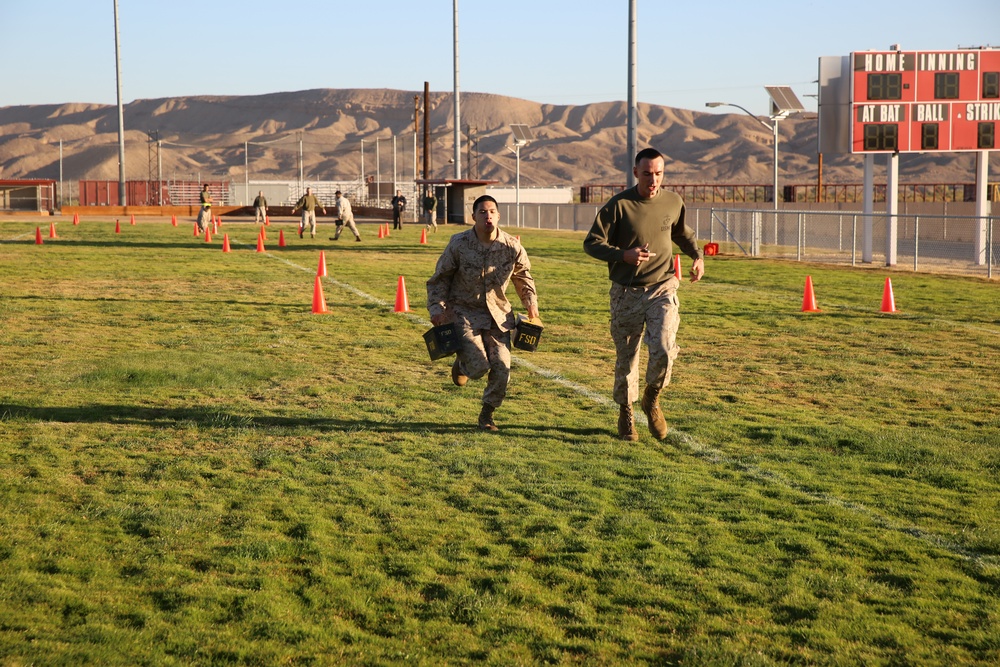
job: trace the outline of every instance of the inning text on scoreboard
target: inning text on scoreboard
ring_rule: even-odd
[[[965,49],[950,51],[866,51],[852,53],[851,108],[852,153],[880,152],[969,151],[997,149],[996,127],[1000,122],[1000,49]]]

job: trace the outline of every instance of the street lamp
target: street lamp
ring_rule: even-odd
[[[516,202],[516,226],[521,227],[520,190],[520,151],[521,147],[526,145],[534,139],[531,129],[526,124],[510,124],[514,148],[507,148],[516,154],[516,186],[515,190]]]
[[[767,123],[745,108],[737,104],[725,102],[707,102],[706,107],[714,108],[722,106],[729,106],[736,107],[755,119],[763,126],[772,131],[773,137],[773,201],[774,209],[778,210],[778,188],[779,184],[778,177],[778,127],[775,119],[771,123]]]
[[[755,119],[763,126],[772,131],[773,137],[773,202],[775,211],[778,211],[778,121],[782,120],[792,113],[803,112],[804,108],[789,86],[764,86],[771,100],[770,124],[766,122],[745,108],[737,104],[725,102],[710,102],[705,105],[711,108],[723,106],[731,106],[739,109]]]

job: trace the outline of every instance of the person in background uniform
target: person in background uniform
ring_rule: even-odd
[[[644,328],[649,353],[641,406],[647,417],[650,431],[658,440],[666,437],[667,426],[659,404],[660,392],[670,383],[673,362],[680,350],[675,341],[679,323],[679,303],[676,293],[680,283],[673,266],[673,242],[694,261],[691,270],[692,283],[704,276],[704,263],[692,229],[685,224],[685,205],[679,195],[661,188],[665,159],[659,151],[647,147],[636,155],[633,171],[638,184],[612,197],[600,210],[584,242],[585,253],[607,263],[611,282],[610,297],[611,335],[616,348],[615,376],[613,398],[619,405],[618,435],[622,440],[638,441],[632,405],[638,397],[639,350]]]
[[[512,308],[506,296],[506,288],[511,281],[529,317],[538,319],[537,295],[527,253],[517,239],[499,228],[500,217],[496,201],[492,196],[482,195],[473,204],[474,228],[453,235],[438,261],[433,275],[427,282],[428,311],[435,327],[453,321],[457,324],[460,347],[451,371],[452,381],[461,388],[470,380],[488,376],[482,399],[482,409],[478,419],[479,428],[486,431],[498,431],[492,415],[505,399],[510,374],[511,360],[510,352],[511,330],[516,326]]]
[[[267,222],[267,201],[261,190],[255,199],[253,204],[255,212],[255,223],[260,222]]]
[[[401,190],[396,189],[396,195],[391,200],[391,206],[392,204],[394,229],[402,229],[402,215],[405,210],[407,202],[406,198],[401,194]]]
[[[311,188],[307,187],[306,192],[298,201],[293,208],[292,214],[301,209],[302,213],[299,229],[299,235],[301,239],[307,224],[309,227],[311,238],[315,238],[316,222],[315,209],[320,208],[325,216],[326,210],[315,196],[311,194]]]
[[[437,232],[437,225],[435,211],[437,201],[432,190],[428,190],[423,198],[422,203],[426,219],[426,227],[430,228],[433,227],[433,231]]]
[[[338,190],[335,194],[335,214],[337,218],[335,236],[330,238],[335,241],[339,239],[345,225],[350,229],[355,236],[358,243],[362,240],[355,223],[351,205],[348,199]]]
[[[200,203],[201,207],[197,219],[197,227],[199,233],[204,233],[208,225],[212,220],[212,213],[211,209],[213,201],[212,195],[209,191],[209,185],[205,183],[200,194]]]

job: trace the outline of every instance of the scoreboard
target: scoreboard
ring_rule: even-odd
[[[865,51],[851,53],[850,74],[851,151],[855,153],[890,152],[977,151],[999,149],[997,130],[1000,125],[1000,49],[964,49],[949,51]]]

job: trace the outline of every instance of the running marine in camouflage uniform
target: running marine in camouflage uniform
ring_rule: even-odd
[[[511,281],[529,317],[538,318],[537,296],[527,253],[517,239],[499,228],[500,217],[495,198],[485,195],[478,198],[473,205],[474,228],[453,235],[438,261],[434,273],[427,283],[428,310],[435,327],[454,320],[458,328],[460,347],[452,369],[452,380],[458,386],[487,375],[478,425],[481,430],[498,431],[492,416],[506,396],[511,364],[510,346],[515,320],[512,307],[506,296],[506,288]]]
[[[624,440],[638,441],[632,405],[639,397],[639,350],[644,331],[649,354],[645,377],[646,387],[641,399],[641,406],[647,417],[650,431],[658,440],[666,437],[667,425],[659,404],[660,393],[670,382],[673,363],[679,351],[676,340],[680,319],[677,292],[680,282],[673,269],[673,243],[692,259],[691,281],[699,281],[704,274],[704,262],[692,229],[685,224],[685,205],[679,195],[661,188],[664,169],[664,156],[654,149],[648,147],[637,154],[633,171],[638,184],[613,197],[601,208],[584,243],[585,253],[608,263],[610,283],[611,335],[616,348],[615,376],[613,398],[619,406],[618,436]]]

